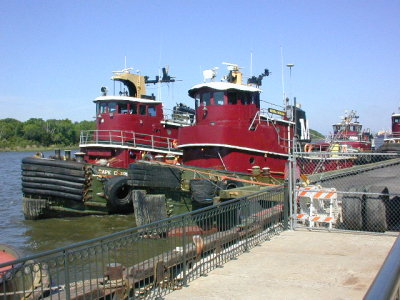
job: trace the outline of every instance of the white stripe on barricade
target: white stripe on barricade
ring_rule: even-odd
[[[299,222],[307,224],[310,227],[314,227],[318,224],[323,223],[329,223],[329,229],[332,229],[332,224],[336,223],[338,215],[337,193],[335,188],[323,188],[320,186],[308,186],[306,187],[301,187],[297,189],[297,200],[299,204],[300,210],[298,214],[294,216]]]

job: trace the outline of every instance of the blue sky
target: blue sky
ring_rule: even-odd
[[[283,104],[281,49],[283,49],[283,64],[294,63],[290,79],[288,67],[283,68],[286,95],[295,96],[307,113],[311,128],[327,134],[345,110],[356,110],[364,126],[376,131],[390,128],[390,115],[400,107],[400,0],[356,0],[228,1],[175,1],[41,1],[2,0],[0,25],[0,119],[10,117],[23,121],[33,117],[48,119],[92,120],[95,114],[93,99],[100,95],[100,86],[105,85],[111,86],[111,71],[123,68],[125,55],[128,65],[152,77],[158,73],[161,66],[169,65],[170,74],[182,80],[163,88],[162,93],[166,108],[171,108],[177,101],[193,106],[192,100],[187,95],[187,89],[202,81],[202,70],[216,66],[220,67],[217,79],[225,75],[223,61],[240,64],[245,75],[250,75],[250,52],[253,58],[253,75],[259,74],[267,67],[272,74],[263,80],[262,99],[278,104]]]

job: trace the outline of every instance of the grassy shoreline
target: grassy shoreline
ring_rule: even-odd
[[[47,151],[59,149],[64,150],[72,150],[77,149],[80,147],[77,145],[67,145],[69,146],[63,145],[53,145],[48,147],[42,146],[22,146],[4,147],[0,148],[0,152],[22,152]]]

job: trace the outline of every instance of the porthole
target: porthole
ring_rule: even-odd
[[[255,161],[254,157],[251,157],[249,160],[250,164],[254,164]]]

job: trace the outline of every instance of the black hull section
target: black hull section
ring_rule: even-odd
[[[379,153],[400,153],[400,143],[385,143],[380,147],[378,148],[376,152]]]

